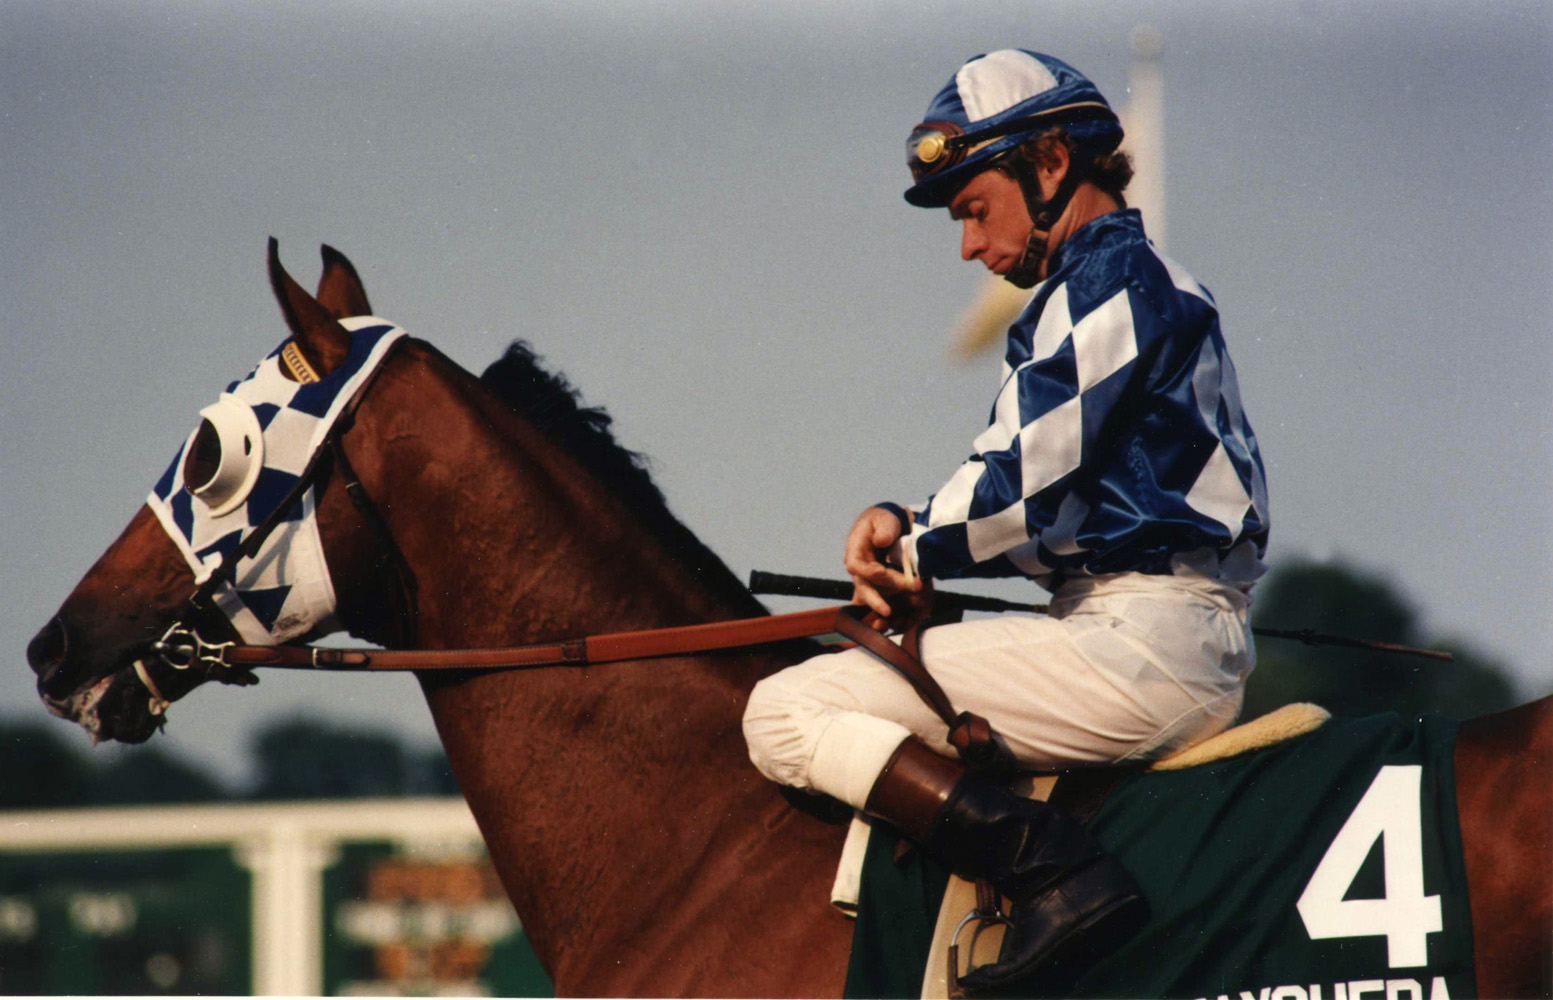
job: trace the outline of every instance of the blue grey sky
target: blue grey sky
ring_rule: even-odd
[[[997,357],[950,363],[950,331],[984,279],[957,258],[958,232],[946,215],[905,205],[904,137],[936,90],[968,56],[1009,45],[1049,51],[1089,74],[1116,104],[1126,100],[1132,27],[1149,23],[1163,36],[1169,252],[1214,292],[1270,475],[1274,562],[1299,555],[1343,559],[1394,578],[1436,633],[1459,637],[1511,664],[1526,696],[1552,690],[1553,581],[1550,307],[1553,303],[1553,9],[1547,2],[977,3],[450,2],[298,3],[8,0],[0,6],[0,293],[6,306],[0,413],[0,549],[5,567],[0,638],[14,662],[0,678],[0,716],[40,717],[22,647],[131,516],[206,404],[284,336],[262,265],[268,235],[304,285],[316,278],[318,243],[334,244],[358,264],[377,310],[476,371],[522,336],[614,416],[622,442],[647,454],[674,510],[742,575],[752,568],[838,576],[840,538],[858,510],[877,499],[924,500],[955,468],[982,427],[996,387]],[[165,742],[231,774],[255,725],[303,709],[432,741],[430,718],[411,680],[274,674],[256,689],[203,689],[173,708]]]

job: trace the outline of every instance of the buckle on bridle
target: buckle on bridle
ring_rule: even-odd
[[[151,645],[150,652],[161,662],[177,672],[196,668],[205,680],[213,679],[225,684],[244,686],[255,684],[259,681],[248,666],[232,664],[227,658],[227,651],[238,644],[235,640],[212,643],[201,638],[196,628],[180,621],[171,626],[161,639]]]
[[[251,670],[241,667],[234,668],[226,659],[226,652],[235,642],[210,643],[204,640],[193,627],[178,621],[171,626],[158,641],[151,644],[147,656],[136,660],[132,665],[135,673],[149,693],[149,712],[155,716],[163,716],[174,700],[166,697],[153,678],[149,668],[152,663],[159,663],[175,671],[184,671],[197,667],[205,679],[215,679],[227,684],[246,686],[258,682]]]
[[[175,670],[185,670],[197,665],[207,673],[226,669],[225,650],[232,646],[234,642],[207,643],[195,629],[180,622],[175,622],[159,640],[151,645],[151,650],[164,663]]]
[[[209,644],[192,628],[179,621],[169,627],[160,640],[150,644],[150,656],[136,659],[132,665],[136,675],[149,693],[148,708],[151,715],[161,717],[172,704],[172,699],[167,698],[151,675],[148,660],[159,662],[176,671],[187,670],[198,664],[207,675],[225,666],[223,652],[231,643]]]

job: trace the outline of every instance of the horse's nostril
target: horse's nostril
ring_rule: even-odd
[[[68,655],[68,632],[63,621],[56,617],[41,629],[28,644],[26,652],[28,663],[36,674],[43,678],[51,673],[64,663]]]

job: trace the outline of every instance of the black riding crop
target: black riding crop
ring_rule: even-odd
[[[819,578],[772,573],[756,570],[751,572],[749,589],[754,593],[850,601],[853,591],[852,583]],[[1297,640],[1311,646],[1339,646],[1423,657],[1444,661],[1454,661],[1453,653],[1445,651],[1424,649],[1374,640],[1358,639],[1315,632],[1309,629],[1289,630],[1253,627],[1252,632],[1259,637]],[[1026,604],[994,598],[934,590],[933,601],[936,606],[953,611],[1045,613],[1048,606]]]

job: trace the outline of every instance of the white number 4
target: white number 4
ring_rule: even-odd
[[[1319,939],[1385,935],[1388,947],[1388,963],[1391,968],[1427,965],[1427,934],[1443,930],[1440,896],[1424,896],[1421,808],[1421,765],[1383,766],[1370,786],[1332,842],[1296,904],[1310,938]],[[1377,838],[1383,837],[1385,896],[1379,899],[1348,899],[1344,897]]]

